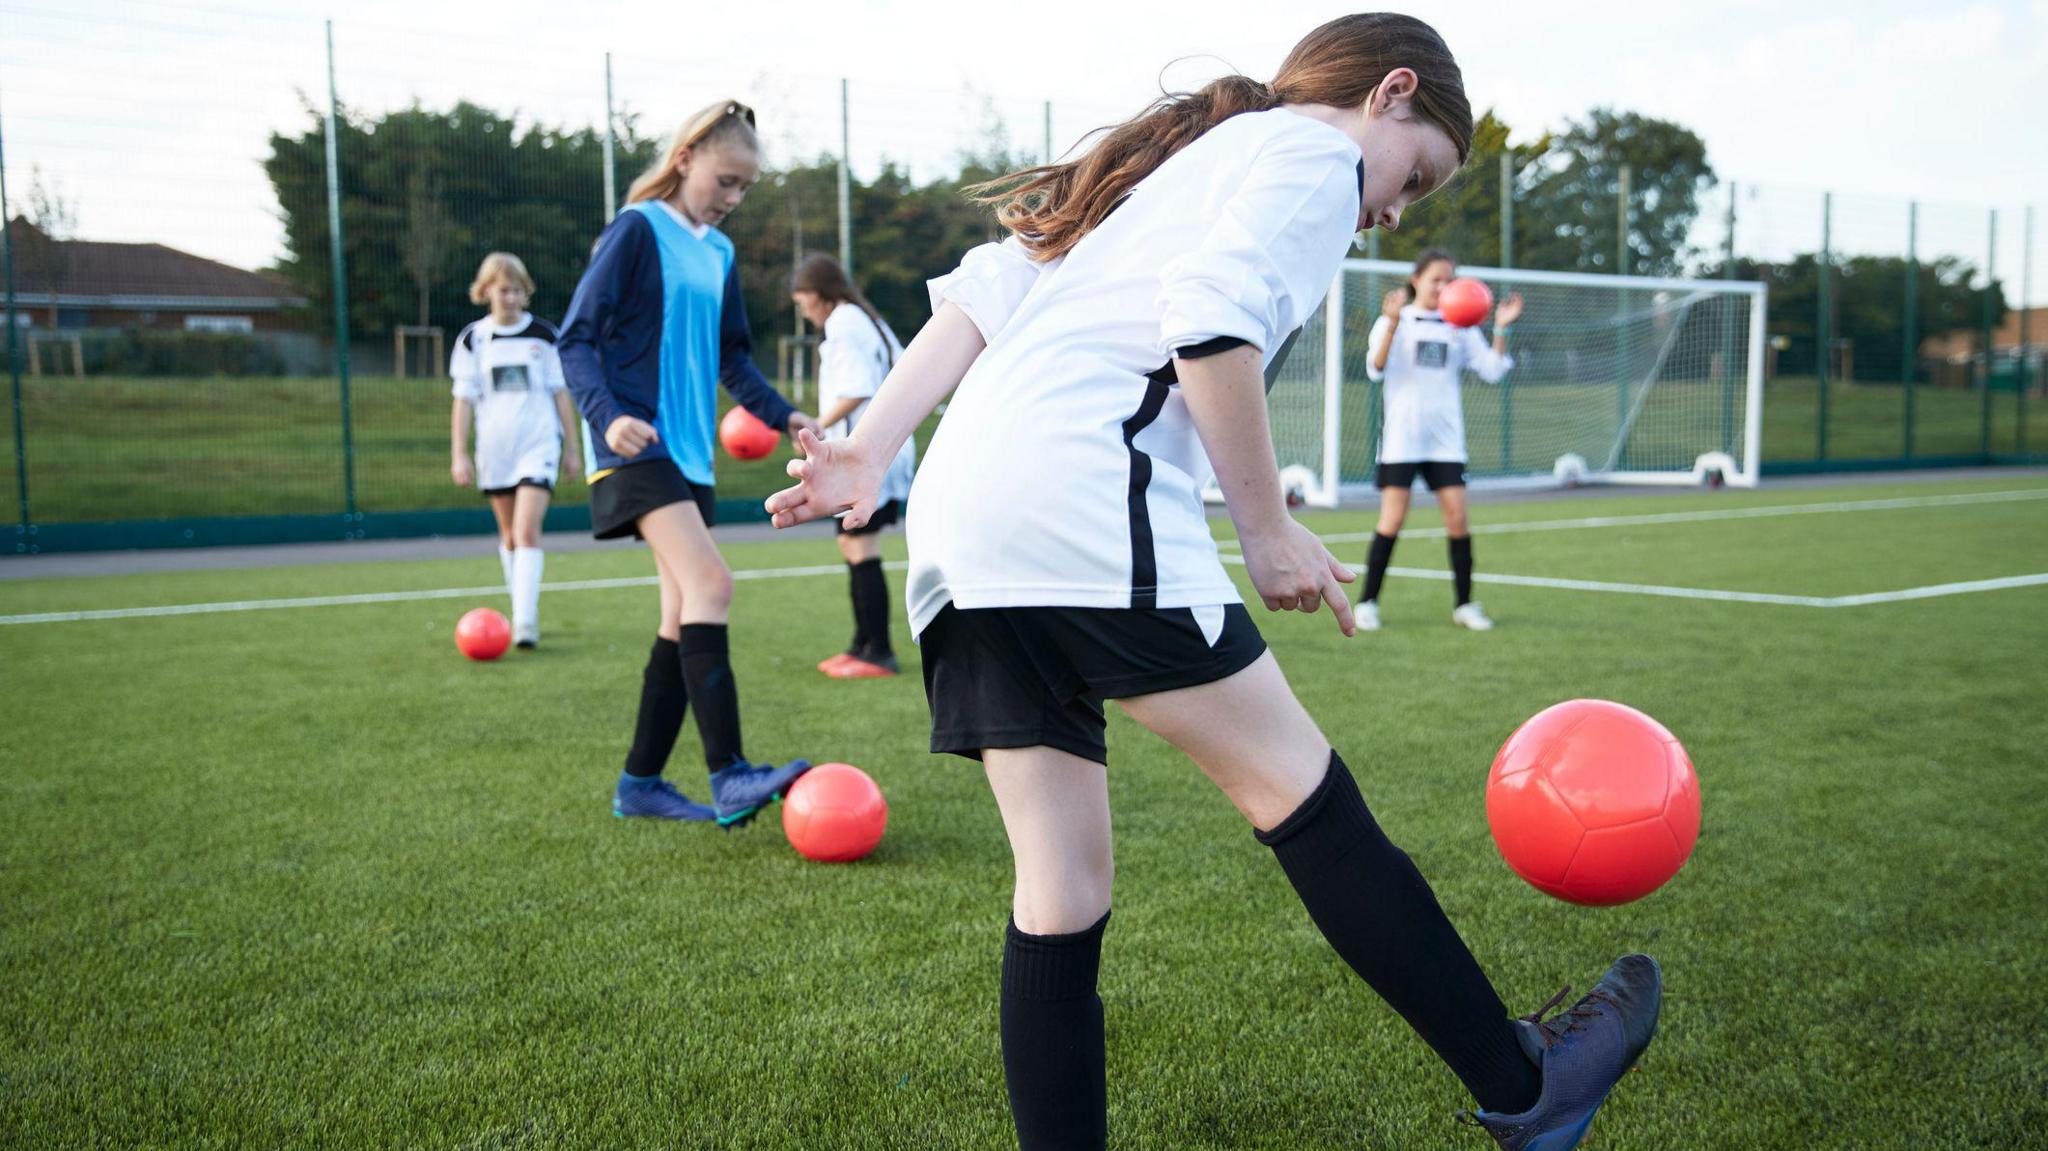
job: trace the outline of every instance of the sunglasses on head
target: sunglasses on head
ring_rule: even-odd
[[[708,108],[687,126],[684,136],[684,146],[692,146],[699,142],[728,116],[741,116],[750,128],[756,125],[756,115],[752,108],[737,101],[727,101]]]

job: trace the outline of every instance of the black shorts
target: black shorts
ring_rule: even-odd
[[[878,506],[873,515],[861,528],[848,530],[845,526],[843,516],[838,522],[837,534],[843,536],[864,536],[876,534],[888,526],[897,523],[901,517],[902,501],[892,500]]]
[[[1466,464],[1461,461],[1432,461],[1379,463],[1377,471],[1377,487],[1383,489],[1392,487],[1411,488],[1417,476],[1421,476],[1430,491],[1435,492],[1447,487],[1461,487],[1466,485]]]
[[[480,494],[486,497],[512,495],[521,487],[534,487],[551,493],[553,489],[553,482],[544,478],[526,477],[520,479],[510,486],[480,490]]]
[[[625,465],[589,484],[593,536],[598,539],[640,537],[637,522],[642,516],[672,504],[690,500],[696,504],[708,528],[715,522],[715,488],[691,483],[672,461],[664,459]]]
[[[1247,668],[1267,650],[1264,642],[1243,604],[1224,606],[1221,631],[1213,645],[1205,638],[1194,608],[1114,609],[1035,607],[961,610],[949,605],[926,627],[920,640],[923,675],[933,720],[931,750],[979,760],[984,749],[1048,746],[1106,765],[1104,702],[1215,682]]]

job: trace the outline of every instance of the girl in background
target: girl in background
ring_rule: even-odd
[[[804,317],[821,331],[818,421],[827,439],[849,437],[903,349],[894,334],[831,255],[814,254],[801,261],[792,276],[792,298]],[[819,670],[835,678],[893,677],[899,671],[890,635],[889,593],[880,553],[879,532],[899,520],[915,469],[915,443],[907,438],[883,476],[876,512],[857,528],[840,519],[836,541],[848,567],[855,633],[847,650],[820,663]]]
[[[1438,500],[1443,512],[1454,581],[1453,624],[1477,631],[1491,630],[1493,622],[1471,596],[1473,563],[1466,497],[1466,446],[1461,404],[1462,374],[1469,369],[1489,384],[1497,384],[1514,365],[1506,350],[1507,329],[1518,319],[1523,307],[1520,295],[1512,294],[1497,308],[1491,346],[1474,327],[1453,327],[1438,311],[1440,293],[1456,274],[1455,259],[1445,251],[1431,247],[1418,256],[1409,283],[1388,293],[1369,337],[1368,379],[1385,382],[1377,483],[1381,497],[1378,524],[1367,554],[1367,577],[1356,619],[1363,630],[1377,630],[1381,625],[1378,598],[1410,502],[1412,485],[1419,475]]]
[[[626,207],[604,231],[565,317],[561,347],[567,381],[585,418],[601,436],[591,464],[591,511],[596,538],[640,537],[653,552],[660,585],[657,636],[644,671],[635,732],[613,799],[614,815],[739,824],[750,820],[810,766],[802,759],[778,767],[753,765],[744,755],[737,692],[729,657],[727,620],[734,580],[709,531],[715,517],[713,461],[717,385],[772,428],[816,430],[816,425],[769,385],[754,364],[731,241],[716,227],[742,200],[759,175],[759,144],[750,107],[722,100],[694,114],[629,190]],[[662,777],[688,705],[695,702],[712,803],[696,804]]]
[[[576,416],[565,386],[554,325],[525,311],[535,286],[522,261],[510,252],[492,252],[483,261],[470,288],[471,302],[490,306],[489,315],[462,328],[452,354],[451,476],[458,487],[475,483],[488,500],[498,525],[500,563],[512,603],[513,636],[519,648],[532,650],[539,641],[538,600],[544,565],[541,531],[561,462],[573,478],[582,470],[574,435]],[[473,465],[467,442],[473,416],[476,429],[476,457]]]

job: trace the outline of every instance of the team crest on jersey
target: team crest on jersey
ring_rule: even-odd
[[[1448,358],[1448,344],[1438,341],[1418,341],[1416,345],[1416,361],[1419,367],[1438,368],[1445,366]]]

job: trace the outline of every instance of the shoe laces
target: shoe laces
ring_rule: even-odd
[[[1604,1013],[1602,1003],[1618,1009],[1619,1005],[1609,994],[1596,990],[1583,997],[1567,1010],[1548,1019],[1543,1016],[1566,1001],[1573,988],[1567,984],[1534,1012],[1519,1018],[1536,1026],[1545,1035],[1546,1047],[1566,1035],[1583,1029]]]

